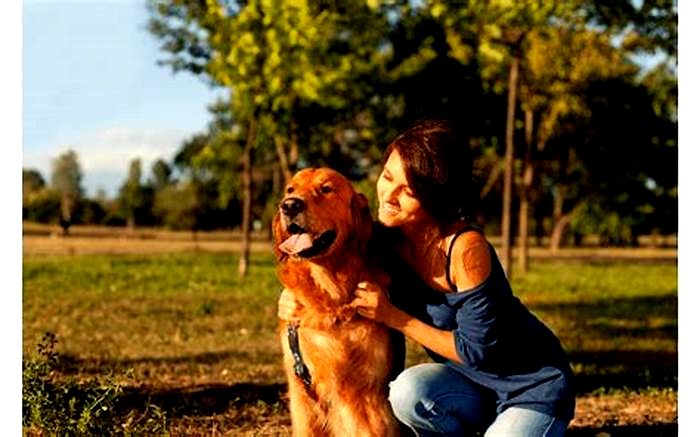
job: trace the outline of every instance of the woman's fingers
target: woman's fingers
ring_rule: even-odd
[[[294,295],[290,290],[284,289],[280,295],[278,302],[278,317],[283,320],[288,321],[294,321],[296,317],[296,313],[299,306]]]

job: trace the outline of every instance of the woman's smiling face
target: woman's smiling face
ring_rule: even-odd
[[[404,225],[417,223],[430,219],[428,214],[415,196],[413,191],[409,186],[399,153],[395,150],[390,153],[377,182],[377,195],[379,202],[378,221],[388,227],[399,227]]]

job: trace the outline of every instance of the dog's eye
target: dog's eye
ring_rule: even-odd
[[[286,188],[286,193],[289,194],[293,193],[294,191],[294,187],[290,186]]]
[[[333,188],[331,185],[327,184],[321,186],[321,192],[325,194],[327,194],[333,192]]]

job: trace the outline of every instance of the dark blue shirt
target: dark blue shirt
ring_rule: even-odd
[[[392,260],[385,264],[392,278],[390,293],[392,302],[413,316],[437,328],[453,332],[456,348],[464,364],[449,361],[427,349],[428,354],[437,361],[446,363],[475,383],[491,391],[494,395],[496,412],[500,413],[508,407],[517,406],[534,410],[568,421],[574,417],[575,394],[572,385],[573,376],[567,357],[556,336],[515,297],[493,247],[489,244],[492,269],[486,281],[474,288],[448,293],[430,288],[400,259],[395,251],[387,250],[390,245],[383,245],[382,261]],[[448,253],[447,267],[449,266],[451,253]]]

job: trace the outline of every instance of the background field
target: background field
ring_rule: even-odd
[[[202,234],[195,243],[187,233],[151,236],[97,235],[94,231],[66,238],[53,237],[41,232],[26,232],[23,245],[23,352],[26,359],[36,358],[36,346],[47,331],[57,334],[59,359],[55,378],[115,378],[126,387],[119,404],[145,413],[156,410],[166,419],[166,427],[172,435],[290,435],[280,351],[276,336],[276,297],[279,290],[268,245],[262,237],[255,242],[249,277],[241,283],[236,276],[237,257],[235,239],[228,235]],[[571,359],[578,383],[577,413],[567,436],[677,436],[677,265],[675,249],[609,250],[592,249],[564,251],[560,258],[548,258],[544,250],[535,249],[531,273],[514,275],[513,286],[518,296],[558,334]],[[419,347],[409,343],[408,365],[428,359]]]

